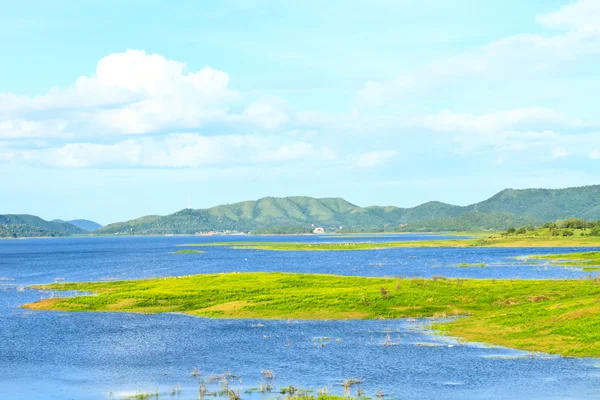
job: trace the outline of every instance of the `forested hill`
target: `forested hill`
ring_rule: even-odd
[[[89,233],[69,223],[65,222],[61,222],[47,221],[36,216],[23,214],[21,215],[11,214],[0,215],[0,237],[25,237],[48,236],[62,236]]]
[[[462,207],[434,201],[410,208],[372,206],[360,207],[340,198],[285,197],[281,198],[268,197],[258,200],[218,206],[207,209],[186,209],[167,216],[149,216],[134,220],[107,225],[95,231],[104,234],[192,234],[197,232],[235,230],[244,232],[282,226],[321,226],[330,231],[341,227],[365,231],[398,230],[400,225],[428,221],[433,224],[419,223],[420,231],[454,222],[460,223],[466,229],[504,229],[504,223],[515,222],[539,223],[574,217],[592,220],[600,219],[600,185],[562,189],[527,189],[521,190],[507,189],[482,202]],[[464,215],[460,220],[446,220]],[[466,214],[476,211],[479,215]]]
[[[479,212],[499,212],[508,213],[519,216],[529,216],[541,221],[553,221],[558,219],[575,218],[583,218],[589,220],[600,220],[600,185],[560,189],[526,189],[520,190],[506,189],[486,200],[468,207]]]
[[[91,232],[96,230],[103,226],[102,225],[96,222],[84,219],[78,219],[66,221],[58,219],[51,221],[54,222],[66,222],[77,227],[86,231]]]

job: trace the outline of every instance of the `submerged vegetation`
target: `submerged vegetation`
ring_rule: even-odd
[[[535,255],[526,257],[529,259],[551,260],[552,264],[566,266],[596,267],[600,267],[600,252],[597,251],[593,252],[584,252],[560,254]]]
[[[600,236],[581,235],[563,236],[553,236],[542,230],[537,230],[537,234],[523,235],[496,234],[470,239],[421,240],[415,241],[369,242],[264,242],[257,241],[247,242],[223,242],[188,244],[182,245],[186,247],[208,247],[221,246],[244,249],[290,251],[333,251],[356,250],[375,250],[395,248],[420,247],[600,247]]]
[[[485,267],[488,265],[485,263],[460,263],[455,266],[462,268],[477,267]]]
[[[171,253],[174,254],[199,254],[204,253],[206,252],[202,250],[188,249],[181,249],[183,250],[178,250]]]
[[[575,356],[600,356],[600,320],[597,316],[600,311],[600,282],[596,280],[489,280],[436,278],[432,279],[374,278],[326,275],[275,273],[225,273],[128,281],[65,283],[33,286],[38,289],[66,291],[75,290],[94,294],[67,298],[50,298],[24,306],[31,309],[70,311],[138,312],[143,313],[177,312],[206,317],[227,318],[302,319],[354,319],[468,316],[448,322],[439,322],[433,327],[451,335],[471,340],[528,350]]]

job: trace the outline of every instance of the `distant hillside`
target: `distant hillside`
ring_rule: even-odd
[[[481,212],[502,212],[522,216],[530,216],[542,221],[553,221],[558,219],[575,218],[584,218],[588,220],[600,220],[600,185],[560,189],[526,189],[520,190],[506,189],[486,200],[468,207]]]
[[[80,234],[84,234],[88,232],[66,222],[57,222],[47,221],[32,215],[18,215],[9,214],[5,215],[0,215],[0,225],[4,227],[0,232],[0,237],[50,236],[58,236]]]
[[[207,209],[186,209],[167,216],[150,216],[105,226],[95,232],[105,234],[192,234],[198,232],[233,230],[247,232],[277,227],[292,226],[305,227],[320,226],[331,232],[340,228],[367,231],[396,231],[400,224],[411,224],[423,221],[439,220],[429,225],[431,230],[436,225],[449,227],[454,223],[461,226],[461,230],[488,229],[504,229],[506,224],[522,225],[533,224],[573,217],[584,218],[591,220],[600,219],[600,185],[554,190],[543,189],[505,190],[485,201],[464,207],[437,202],[430,202],[411,208],[402,208],[391,206],[382,207],[378,206],[360,207],[340,198],[328,198],[292,197],[280,198],[268,197],[257,200],[218,206]],[[426,230],[426,224],[413,225]]]
[[[0,225],[0,238],[11,238],[34,237],[49,237],[66,236],[65,234],[40,228],[27,225],[13,224],[15,225]]]
[[[456,217],[445,217],[411,223],[398,228],[398,232],[441,232],[464,231],[499,230],[504,230],[510,227],[518,227],[531,225],[534,226],[540,222],[532,217],[521,217],[506,213],[486,213],[471,211]]]
[[[88,220],[83,219],[79,219],[66,221],[58,219],[56,219],[51,222],[66,222],[88,232],[91,232],[96,230],[102,227],[102,225],[96,222]]]

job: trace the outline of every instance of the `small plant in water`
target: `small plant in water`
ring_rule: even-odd
[[[342,382],[342,386],[344,389],[344,393],[345,397],[350,397],[350,391],[352,387],[353,386],[362,383],[364,380],[361,378],[348,378]]]
[[[201,376],[201,372],[197,369],[195,368],[190,372],[192,373],[190,373],[192,377],[196,377],[196,378]]]
[[[261,375],[266,379],[271,380],[275,379],[276,375],[272,370],[261,370]]]
[[[381,344],[386,347],[392,346],[396,346],[399,344],[397,343],[392,341],[391,338],[390,333],[388,333],[387,332],[386,337],[385,341]]]

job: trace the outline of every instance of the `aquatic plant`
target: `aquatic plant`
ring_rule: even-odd
[[[265,379],[271,380],[275,379],[276,375],[272,370],[261,370],[260,373]]]
[[[192,249],[185,249],[181,250],[178,250],[171,253],[172,254],[198,254],[205,253],[205,251]]]

